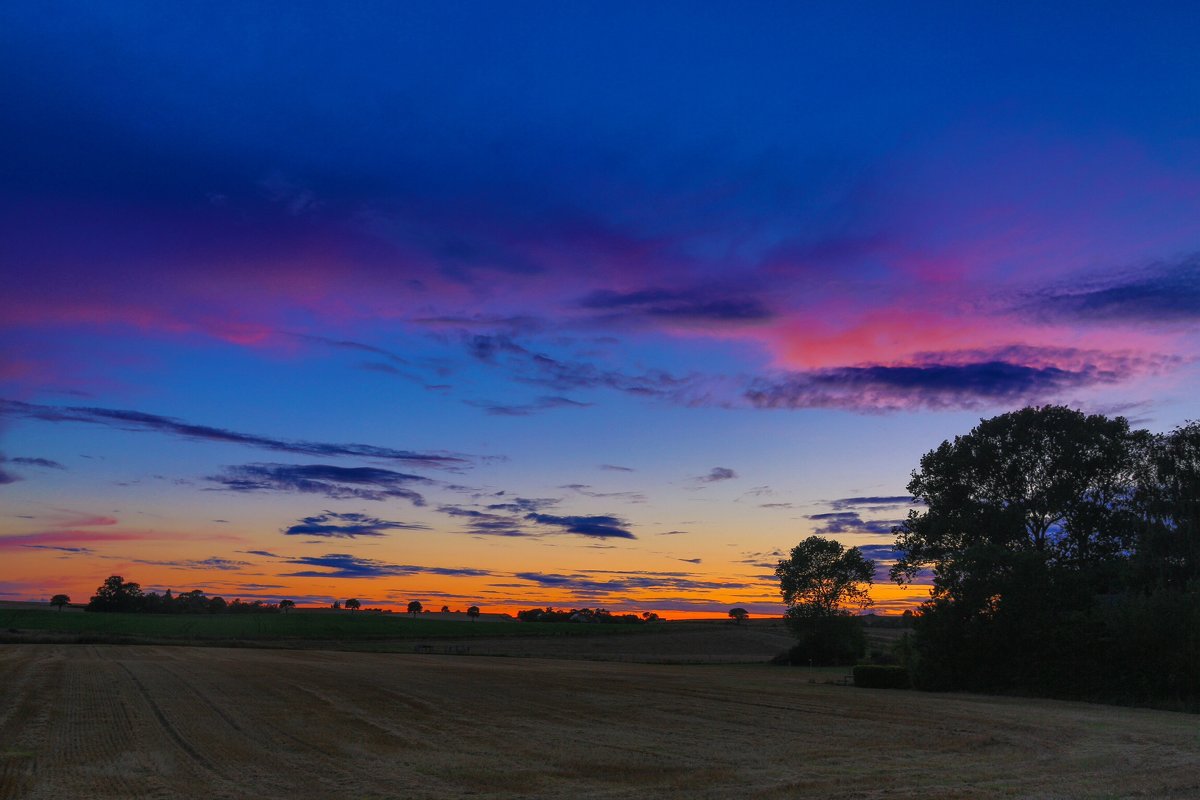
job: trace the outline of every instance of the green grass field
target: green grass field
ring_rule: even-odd
[[[481,620],[474,622],[416,618],[400,614],[381,614],[365,612],[334,614],[291,613],[287,614],[219,614],[177,615],[102,613],[61,613],[52,610],[4,609],[0,611],[0,633],[11,630],[156,639],[222,640],[359,640],[442,637],[568,636],[634,633],[649,626],[611,625],[582,625],[566,623],[518,623]]]

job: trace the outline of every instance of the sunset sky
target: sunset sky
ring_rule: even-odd
[[[812,533],[864,547],[886,573],[891,528],[910,508],[905,486],[921,454],[986,417],[1032,403],[1064,403],[1163,431],[1200,414],[1200,9],[1194,3],[20,3],[0,8],[0,600],[44,599],[60,591],[84,602],[106,575],[119,574],[146,587],[322,605],[354,596],[369,606],[590,607],[678,616],[781,612],[774,563]],[[928,592],[880,581],[873,592],[878,612],[897,612]]]

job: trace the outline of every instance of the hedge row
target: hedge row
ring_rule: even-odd
[[[908,672],[904,667],[888,665],[857,665],[853,669],[854,686],[872,688],[887,688],[904,689],[909,687],[909,677]]]

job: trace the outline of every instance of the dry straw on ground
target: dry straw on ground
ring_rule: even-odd
[[[804,670],[761,666],[687,666],[500,658],[142,646],[17,645],[0,648],[0,798],[441,798],[466,796],[576,798],[710,797],[1194,797],[1200,794],[1200,726],[1192,715],[1068,703],[878,691],[809,683]]]

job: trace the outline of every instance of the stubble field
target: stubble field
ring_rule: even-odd
[[[140,646],[19,644],[0,647],[0,798],[209,798],[704,797],[1181,797],[1200,796],[1200,723],[1189,715],[1068,703],[870,690],[810,683],[806,670],[752,665],[665,665],[490,657]]]

